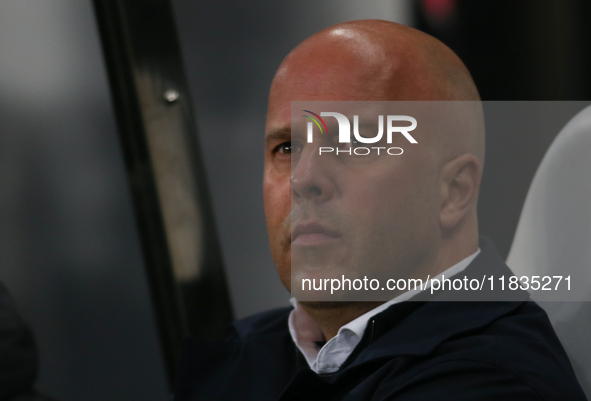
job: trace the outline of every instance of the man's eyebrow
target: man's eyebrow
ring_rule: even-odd
[[[285,127],[283,128],[277,129],[269,132],[269,133],[265,135],[265,143],[267,144],[271,142],[284,141],[290,141],[291,139],[291,128],[289,127]]]

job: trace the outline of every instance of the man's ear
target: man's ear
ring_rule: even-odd
[[[440,225],[441,229],[445,231],[454,229],[458,224],[469,212],[472,208],[472,204],[476,201],[481,178],[481,164],[477,157],[471,154],[464,154],[452,160],[443,166],[440,177],[441,192]]]

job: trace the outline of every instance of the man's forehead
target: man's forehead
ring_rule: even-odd
[[[367,58],[361,57],[354,53],[350,54],[336,54],[329,55],[325,54],[317,57],[310,57],[310,55],[302,55],[300,60],[298,54],[291,56],[280,68],[272,84],[269,101],[269,110],[290,106],[286,103],[299,100],[341,100],[386,100],[388,86],[387,82],[393,78],[391,72],[392,66],[374,57]]]
[[[314,72],[297,71],[292,74],[286,74],[274,82],[270,94],[270,107],[290,107],[285,104],[294,101],[322,101],[373,100],[386,100],[387,79],[382,79],[377,73],[371,79],[363,73],[359,73],[353,69],[337,68],[329,62],[321,68],[317,68]]]

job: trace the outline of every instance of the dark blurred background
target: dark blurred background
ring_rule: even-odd
[[[125,172],[91,0],[3,0],[0,4],[0,280],[10,288],[23,314],[36,331],[41,353],[40,389],[62,400],[167,400],[166,379]],[[268,249],[262,202],[262,144],[268,87],[280,61],[294,46],[314,32],[341,21],[369,18],[387,19],[414,26],[441,39],[459,54],[471,71],[484,100],[559,101],[591,99],[589,36],[591,5],[584,0],[375,0],[273,1],[243,2],[223,0],[172,0],[196,117],[235,316],[242,317],[267,308],[288,304],[289,296],[278,281]],[[508,252],[527,189],[542,156],[562,126],[588,102],[554,103],[550,114],[542,104],[536,125],[503,126],[504,112],[519,118],[521,106],[491,109],[487,140],[487,156],[479,209],[481,233],[491,237],[504,257]]]

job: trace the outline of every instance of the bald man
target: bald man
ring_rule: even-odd
[[[282,62],[271,85],[265,139],[264,200],[271,251],[281,282],[294,295],[294,281],[344,271],[353,275],[377,271],[397,277],[414,278],[463,276],[469,279],[512,274],[488,240],[478,238],[476,203],[484,158],[484,130],[478,92],[465,66],[449,48],[422,32],[390,22],[369,20],[342,23],[317,33],[295,48]],[[491,291],[477,294],[482,299],[498,302],[449,302],[464,300],[469,291],[429,291],[416,289],[391,292],[391,299],[353,300],[346,294],[336,298],[314,299],[292,298],[293,307],[270,311],[234,323],[235,334],[226,343],[185,342],[175,400],[446,400],[582,400],[586,399],[545,313],[522,291],[514,292],[510,301]],[[316,135],[313,141],[306,140],[305,129],[293,129],[292,101],[319,102],[358,102],[430,101],[467,106],[434,113],[440,120],[424,116],[418,105],[415,142],[401,135],[391,141],[404,154],[369,158],[320,153],[321,146],[332,143],[345,152],[359,145],[337,143],[335,125],[323,127],[332,135]]]

